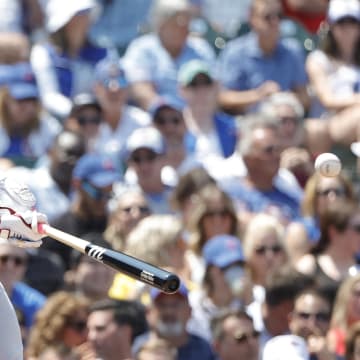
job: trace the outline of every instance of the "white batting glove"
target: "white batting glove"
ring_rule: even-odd
[[[46,224],[48,223],[46,215],[34,211],[28,210],[21,213],[17,213],[10,208],[0,207],[0,237],[7,240],[15,245],[22,247],[39,247],[42,243],[42,239],[45,235],[39,233],[38,226],[41,223]]]

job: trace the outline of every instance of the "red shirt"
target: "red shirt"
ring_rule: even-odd
[[[292,18],[296,20],[304,26],[307,31],[314,34],[316,33],[321,23],[325,20],[326,16],[326,12],[325,12],[321,14],[311,14],[303,12],[293,10],[288,7],[287,2],[286,0],[282,0],[283,9],[284,11],[284,15],[290,18]]]

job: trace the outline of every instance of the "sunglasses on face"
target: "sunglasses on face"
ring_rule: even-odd
[[[281,11],[277,11],[279,12],[275,12],[264,14],[263,13],[262,18],[267,22],[279,21],[280,20],[283,18],[283,15]]]
[[[134,162],[134,163],[139,164],[147,162],[152,162],[156,159],[157,155],[157,154],[153,152],[149,152],[149,153],[141,155],[137,155],[137,154],[132,155],[130,159]]]
[[[79,116],[78,118],[77,116],[78,123],[82,126],[89,124],[99,125],[101,121],[101,118],[98,116]]]
[[[329,313],[325,312],[312,313],[302,312],[296,312],[295,315],[301,319],[304,320],[310,320],[308,319],[313,318],[318,322],[325,322],[329,321],[330,316]]]
[[[238,333],[233,336],[233,339],[239,344],[243,344],[253,339],[257,339],[258,338],[260,334],[258,331],[254,330],[250,333]]]
[[[326,189],[317,191],[317,195],[326,197],[332,194],[336,195],[337,197],[341,197],[345,196],[345,190],[340,188],[328,188],[330,189]]]
[[[297,123],[298,119],[297,117],[293,116],[284,116],[280,117],[281,124],[290,124],[288,123],[292,124]]]
[[[97,188],[88,182],[87,181],[83,181],[85,182],[82,182],[82,187],[85,192],[93,199],[97,201],[105,200],[109,200],[111,197],[111,192],[105,191],[101,189]]]
[[[2,265],[6,265],[8,262],[12,261],[15,266],[20,267],[18,266],[23,266],[26,264],[26,260],[25,258],[20,256],[4,255],[0,255],[0,262]]]
[[[150,211],[149,207],[145,206],[138,206],[132,205],[134,206],[130,206],[122,208],[121,211],[126,213],[128,214],[132,213],[136,210],[138,212],[142,215],[146,215],[150,213]]]
[[[206,78],[196,79],[192,81],[188,84],[188,87],[194,89],[204,87],[208,87],[212,85],[213,83],[212,79],[211,79],[207,77]]]
[[[261,150],[262,153],[271,156],[276,156],[280,155],[282,149],[280,145],[270,145],[263,147]]]
[[[283,251],[283,247],[282,246],[277,244],[278,245],[268,246],[262,246],[258,247],[255,249],[255,253],[259,255],[264,255],[266,254],[264,253],[271,252],[274,254],[278,254]]]
[[[155,123],[160,126],[163,126],[167,124],[175,125],[175,126],[179,125],[182,121],[182,120],[181,116],[177,115],[172,115],[174,116],[157,116],[154,120]]]
[[[216,216],[220,217],[224,217],[229,215],[231,213],[226,209],[220,209],[218,210],[208,210],[204,215],[204,217],[216,217]]]
[[[79,320],[77,321],[71,321],[67,323],[67,327],[68,326],[74,330],[78,332],[83,332],[87,327],[87,322],[83,320]]]

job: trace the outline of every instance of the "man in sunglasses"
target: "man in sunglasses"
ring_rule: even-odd
[[[250,8],[249,23],[252,31],[248,34],[240,37],[227,43],[219,58],[219,73],[221,77],[220,81],[224,88],[220,93],[220,102],[223,108],[236,114],[247,112],[271,94],[281,91],[287,91],[294,92],[306,109],[308,107],[309,101],[306,89],[307,80],[304,63],[304,56],[300,49],[280,39],[280,22],[282,15],[282,6],[280,0],[265,1],[261,0],[253,0]]]
[[[76,163],[72,176],[73,200],[69,209],[59,215],[52,222],[53,226],[76,236],[81,236],[90,232],[98,232],[102,233],[106,228],[108,217],[107,205],[112,193],[112,187],[115,182],[120,180],[120,174],[111,158],[108,156],[94,153],[90,153],[82,156]],[[70,261],[71,249],[64,245],[49,238],[43,246],[60,255],[64,262],[67,269],[70,267]]]
[[[327,336],[330,325],[331,310],[332,310],[331,304],[328,298],[320,291],[315,288],[311,288],[303,290],[295,298],[293,311],[289,314],[289,327],[292,334],[299,336],[305,339],[307,343],[309,353],[311,354],[310,360],[335,360],[336,358],[335,354],[328,349],[327,340]]]
[[[212,319],[211,324],[213,343],[214,348],[220,360],[236,360],[240,359],[253,360],[259,360],[259,333],[255,330],[252,318],[243,310],[227,310]]]
[[[21,277],[22,269],[26,261],[26,253],[20,248],[18,252],[11,246],[16,245],[22,247],[37,247],[41,245],[43,235],[38,232],[38,223],[47,223],[47,219],[45,215],[34,211],[35,202],[35,198],[26,185],[17,183],[13,180],[2,176],[0,180],[0,242],[4,250],[0,257],[1,265],[6,267],[8,275],[3,277],[4,286],[0,283],[0,360],[6,360],[10,359],[19,360],[23,359],[23,349],[19,325],[15,312],[8,297],[7,293],[13,289],[9,286],[12,281],[8,281],[14,272],[16,277]],[[13,250],[13,254],[4,253],[6,249]]]

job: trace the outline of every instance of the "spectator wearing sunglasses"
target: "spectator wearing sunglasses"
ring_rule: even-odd
[[[356,203],[352,203],[345,200],[339,200],[329,204],[320,217],[320,239],[311,249],[309,253],[300,258],[296,263],[297,269],[305,274],[314,277],[317,285],[321,289],[327,294],[331,303],[334,301],[339,284],[348,276],[350,268],[356,264],[356,256],[359,250],[360,232],[360,210]]]
[[[121,161],[126,149],[126,141],[135,129],[150,125],[150,116],[144,111],[128,103],[129,97],[129,87],[128,76],[123,62],[113,50],[105,59],[97,63],[95,70],[95,77],[93,89],[96,99],[102,110],[102,121],[99,128],[99,133],[93,146],[95,151],[100,153],[104,153],[113,157],[119,170],[123,171]]]
[[[121,177],[112,160],[109,156],[92,153],[89,153],[82,156],[77,162],[73,171],[72,177],[73,191],[73,200],[69,209],[57,217],[52,223],[52,225],[62,230],[80,237],[85,234],[91,232],[104,232],[107,224],[108,216],[108,212],[107,208],[108,202],[112,195],[112,189],[115,182],[119,181]],[[68,270],[70,265],[70,259],[71,249],[53,240],[49,239],[46,243],[45,247],[60,254]]]
[[[87,320],[89,309],[89,301],[84,297],[65,291],[59,291],[52,294],[46,301],[44,305],[37,315],[36,320],[29,334],[29,340],[25,350],[26,355],[29,360],[37,359],[47,348],[62,345],[66,347],[74,349],[78,346],[86,341],[87,331]]]
[[[164,155],[164,164],[166,167],[166,172],[173,173],[174,180],[173,181],[177,183],[179,175],[201,164],[200,160],[195,157],[189,146],[190,134],[185,124],[183,112],[184,106],[182,102],[171,96],[164,96],[158,98],[150,107],[149,112],[151,115],[154,127],[155,127],[159,130],[163,137],[166,149],[166,153]]]
[[[247,311],[252,301],[251,282],[247,267],[241,243],[239,238],[232,235],[226,235],[224,234],[215,236],[208,240],[205,245],[202,252],[205,262],[205,274],[200,288],[193,290],[190,294],[190,301],[193,311],[193,316],[189,324],[189,328],[195,333],[210,341],[212,336],[210,326],[211,318],[219,314],[225,309],[238,309],[244,306]]]
[[[255,330],[252,318],[243,310],[226,310],[211,320],[212,342],[214,348],[218,356],[219,360],[235,360],[239,359],[254,360],[259,360],[259,332]]]
[[[83,134],[87,144],[86,148],[88,152],[93,150],[94,144],[99,133],[99,128],[102,121],[102,110],[98,102],[93,94],[89,93],[81,93],[72,98],[72,108],[69,117],[66,118],[64,122],[64,128]]]
[[[135,130],[128,138],[126,142],[126,151],[125,160],[128,167],[124,177],[124,183],[118,187],[115,187],[115,192],[123,191],[123,186],[133,187],[141,189],[145,195],[150,208],[153,213],[162,214],[166,214],[171,213],[171,209],[169,201],[173,187],[173,183],[168,183],[163,175],[162,170],[164,166],[164,155],[166,152],[164,140],[160,132],[155,127],[144,127]]]
[[[299,336],[305,340],[307,344],[307,348],[311,359],[322,360],[336,360],[335,353],[330,350],[328,346],[327,337],[330,326],[330,321],[332,309],[331,301],[322,292],[315,288],[310,288],[302,291],[295,297],[293,310],[289,316],[289,326],[291,334]]]
[[[132,97],[141,108],[148,110],[151,104],[155,101],[158,96],[169,95],[180,99],[177,87],[177,77],[180,66],[193,59],[202,59],[206,62],[210,63],[214,63],[215,55],[213,50],[206,40],[190,35],[190,25],[192,14],[192,9],[190,1],[186,0],[174,0],[170,2],[166,0],[154,0],[150,12],[151,32],[135,39],[130,43],[124,56],[125,61],[131,86]]]
[[[290,257],[295,264],[301,257],[310,250],[311,246],[317,243],[320,237],[320,224],[319,219],[328,206],[335,201],[344,200],[351,202],[357,201],[353,185],[348,177],[343,172],[337,176],[332,178],[324,177],[316,171],[308,180],[305,187],[303,197],[301,201],[301,218],[288,226],[286,236],[286,242]]]
[[[252,284],[252,292],[254,301],[252,305],[254,315],[255,311],[258,314],[254,318],[256,328],[259,329],[263,327],[261,319],[261,307],[265,299],[265,289],[267,278],[288,263],[288,257],[286,247],[284,240],[285,230],[284,226],[274,217],[270,215],[261,213],[255,215],[249,222],[244,232],[243,241],[244,253],[251,278]]]
[[[209,64],[204,61],[198,60],[193,60],[183,65],[179,70],[178,81],[180,88],[180,92],[185,101],[184,116],[187,132],[187,149],[201,159],[209,157],[219,157],[222,159],[228,157],[233,153],[235,148],[237,135],[235,121],[233,117],[224,113],[219,109],[218,100],[219,85],[216,80]]]
[[[33,324],[37,311],[42,307],[45,301],[45,296],[35,289],[24,283],[24,277],[27,266],[28,256],[25,249],[17,247],[2,240],[0,240],[0,281],[3,285],[15,309],[16,309],[23,314],[23,325],[28,331]]]
[[[249,21],[252,31],[248,34],[227,43],[219,58],[219,67],[220,81],[223,87],[220,93],[220,104],[226,110],[236,114],[247,112],[254,109],[260,102],[270,95],[280,91],[291,91],[297,96],[306,109],[309,102],[306,87],[307,80],[305,70],[303,54],[293,46],[280,38],[280,22],[282,14],[281,0],[266,1],[262,0],[253,0],[250,9]]]
[[[245,117],[242,121],[240,132],[241,134],[236,155],[233,159],[235,163],[245,168],[244,172],[219,179],[220,186],[228,193],[233,200],[237,210],[242,212],[243,218],[250,219],[255,213],[264,212],[275,216],[285,225],[287,225],[300,217],[300,200],[302,192],[294,176],[287,169],[280,169],[280,155],[283,149],[282,141],[279,135],[279,126],[276,119],[262,114],[252,114]]]

